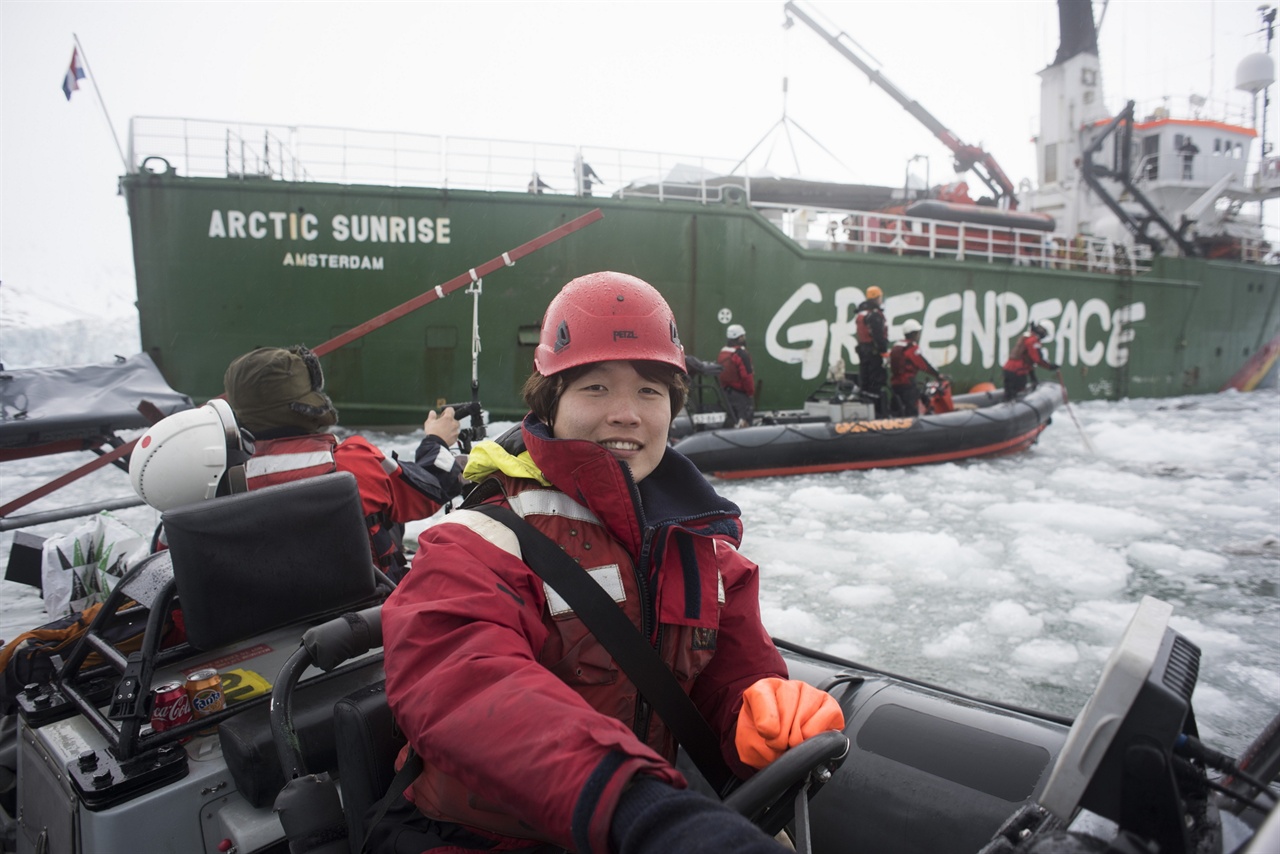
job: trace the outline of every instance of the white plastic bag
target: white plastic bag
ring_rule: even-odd
[[[126,572],[148,549],[148,540],[108,513],[102,512],[78,526],[69,533],[54,535],[45,540],[42,549],[42,584],[45,609],[49,616],[58,617],[80,610],[94,603],[103,601]]]

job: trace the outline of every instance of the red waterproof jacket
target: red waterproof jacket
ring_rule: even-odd
[[[461,478],[454,458],[438,437],[427,435],[419,446],[413,463],[388,458],[375,446],[363,437],[351,436],[339,443],[332,434],[294,434],[255,441],[255,452],[245,465],[249,490],[337,471],[351,472],[356,479],[375,562],[385,570],[392,567],[401,551],[399,541],[391,532],[391,526],[430,517],[461,490]]]
[[[727,346],[721,349],[717,357],[717,362],[723,367],[718,377],[721,387],[737,390],[754,397],[755,389],[753,368],[749,354],[745,347]]]
[[[676,750],[666,727],[568,606],[524,563],[513,531],[484,515],[462,508],[423,532],[412,568],[382,609],[387,697],[397,722],[424,761],[424,770],[407,793],[424,814],[509,836],[547,840],[584,854],[606,854],[609,827],[622,789],[634,774],[643,772],[682,788],[686,782],[672,764]],[[736,551],[741,531],[737,506],[719,496],[685,458],[669,448],[659,466],[637,486],[627,467],[594,442],[550,439],[546,426],[529,415],[518,435],[474,447],[467,476],[494,478],[503,493],[489,500],[509,506],[556,542],[610,592],[633,622],[646,633],[720,738],[725,760],[744,778],[751,772],[737,757],[733,736],[743,690],[764,676],[786,677],[786,667],[760,622],[757,567]]]
[[[1040,339],[1034,333],[1028,332],[1019,341],[1015,347],[1008,361],[1004,364],[1003,369],[1022,376],[1029,375],[1037,365],[1050,370],[1055,368],[1044,356],[1040,346]]]
[[[915,383],[916,374],[921,371],[927,372],[935,378],[939,378],[938,372],[924,357],[920,351],[917,342],[908,339],[896,343],[890,352],[891,385],[897,386]]]

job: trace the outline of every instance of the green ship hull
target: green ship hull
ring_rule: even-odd
[[[1073,269],[1069,258],[947,257],[810,247],[813,241],[796,241],[734,192],[714,202],[452,190],[239,178],[196,178],[144,171],[122,178],[132,226],[142,344],[172,386],[201,400],[222,393],[222,371],[234,357],[254,347],[320,343],[597,207],[603,219],[484,278],[479,304],[481,399],[494,418],[512,418],[524,413],[518,390],[530,371],[542,311],[559,287],[575,276],[605,268],[632,273],[654,284],[673,305],[687,352],[713,360],[730,322],[744,324],[757,369],[760,408],[790,408],[819,385],[837,359],[854,371],[853,315],[868,286],[881,286],[894,333],[908,317],[923,323],[922,346],[958,389],[1001,380],[1001,364],[1032,315],[1054,329],[1047,356],[1060,364],[1068,393],[1075,399],[1165,396],[1217,392],[1280,332],[1280,269],[1265,265],[1156,256],[1148,269],[1110,274]],[[328,389],[346,426],[415,425],[439,401],[470,398],[473,300],[460,290],[337,350],[323,359]]]

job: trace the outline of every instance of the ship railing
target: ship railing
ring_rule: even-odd
[[[1243,104],[1196,95],[1168,96],[1136,102],[1134,114],[1140,124],[1166,120],[1214,121],[1245,128],[1254,126],[1249,114],[1250,107]]]
[[[639,150],[315,126],[287,126],[164,117],[136,117],[130,121],[130,169],[136,172],[147,158],[164,158],[177,173],[188,176],[430,187],[465,190],[498,191],[577,196],[605,195],[714,203],[730,195],[750,197],[750,178],[732,175],[737,165],[733,160]]]
[[[1137,274],[1151,269],[1152,253],[1147,246],[1124,247],[1103,238],[1065,235],[1031,229],[956,221],[947,221],[880,212],[844,210],[813,210],[784,205],[758,203],[752,206],[792,239],[807,249],[1002,263],[1050,269],[1068,269],[1104,274]]]

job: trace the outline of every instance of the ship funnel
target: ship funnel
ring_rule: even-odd
[[[1269,86],[1275,82],[1275,68],[1273,60],[1268,54],[1256,53],[1247,56],[1240,62],[1236,70],[1236,89],[1255,94]]]

